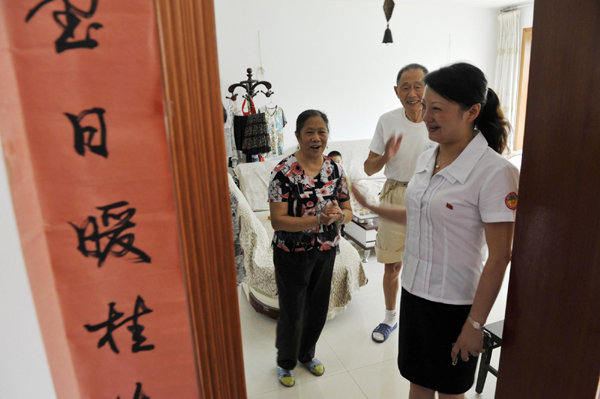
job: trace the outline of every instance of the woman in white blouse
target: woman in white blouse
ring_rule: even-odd
[[[440,399],[463,397],[473,384],[478,355],[484,351],[482,329],[499,291],[510,259],[517,199],[518,169],[500,155],[506,146],[508,123],[501,112],[498,97],[488,86],[483,72],[471,64],[459,63],[426,74],[422,113],[431,140],[439,144],[420,155],[415,172],[407,188],[405,198],[406,208],[372,207],[357,190],[352,188],[358,201],[383,217],[407,224],[407,237],[401,281],[402,289],[399,331],[399,350],[398,363],[401,374],[411,382],[410,399],[433,399],[438,391]],[[392,143],[393,151],[398,151],[402,137]],[[484,265],[483,250],[487,243],[489,255]]]

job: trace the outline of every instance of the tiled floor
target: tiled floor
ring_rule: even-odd
[[[344,313],[327,322],[317,348],[317,357],[326,365],[326,373],[321,377],[315,377],[301,366],[295,368],[296,384],[293,388],[286,388],[279,384],[276,376],[275,321],[254,311],[240,289],[240,305],[247,389],[249,399],[290,399],[294,398],[327,399],[377,399],[408,398],[409,383],[398,372],[396,361],[397,351],[397,331],[393,332],[389,340],[383,344],[375,344],[370,338],[371,331],[383,319],[384,307],[382,288],[383,265],[377,263],[372,254],[368,263],[363,265],[370,282],[355,294]],[[506,301],[507,279],[505,279],[501,292],[488,319],[490,323],[503,318]],[[473,389],[466,394],[468,399],[493,399],[497,379],[489,373],[483,392],[480,396]],[[492,365],[497,367],[500,349],[496,349],[493,354]]]

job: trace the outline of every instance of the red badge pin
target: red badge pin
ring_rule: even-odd
[[[447,203],[446,206],[448,209],[453,210],[453,206],[449,203]]]
[[[514,192],[512,192],[508,194],[505,199],[505,203],[508,208],[512,210],[516,210],[517,206],[518,198],[517,194]]]

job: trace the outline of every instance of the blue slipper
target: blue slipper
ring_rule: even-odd
[[[392,331],[396,329],[398,324],[394,324],[394,326],[390,326],[384,323],[380,323],[373,331],[372,336],[371,336],[373,341],[378,343],[382,343],[386,341],[391,333]],[[379,340],[375,338],[374,333],[379,333],[383,335],[383,340]]]
[[[302,364],[312,373],[312,374],[316,376],[320,376],[324,374],[325,370],[325,369],[324,365],[316,358],[314,358],[310,361]]]
[[[287,370],[280,367],[277,367],[278,375],[279,382],[286,387],[291,387],[295,385],[295,379],[294,374],[292,370]]]

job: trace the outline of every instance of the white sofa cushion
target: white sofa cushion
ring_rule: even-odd
[[[234,170],[240,184],[240,190],[250,205],[254,212],[269,210],[268,195],[268,187],[270,180],[271,171],[274,169],[278,162],[269,160],[264,162],[244,163],[237,165]]]
[[[268,188],[271,172],[274,168],[284,157],[289,155],[295,151],[295,148],[286,149],[285,155],[264,162],[244,163],[237,165],[234,170],[240,184],[240,189],[250,205],[253,211],[257,212],[269,210],[268,197]],[[364,163],[368,156],[371,139],[362,139],[360,140],[336,141],[330,141],[327,148],[324,153],[325,155],[334,150],[339,151],[342,155],[344,172],[349,176],[352,183],[362,180],[380,180],[385,179],[383,170],[369,177],[364,171]]]
[[[338,151],[342,154],[343,166],[344,170],[347,174],[352,182],[365,179],[386,179],[383,173],[383,169],[379,172],[371,176],[367,175],[364,170],[364,163],[370,152],[369,147],[372,139],[362,139],[360,140],[336,141],[330,141],[325,152],[325,155],[334,150]]]

